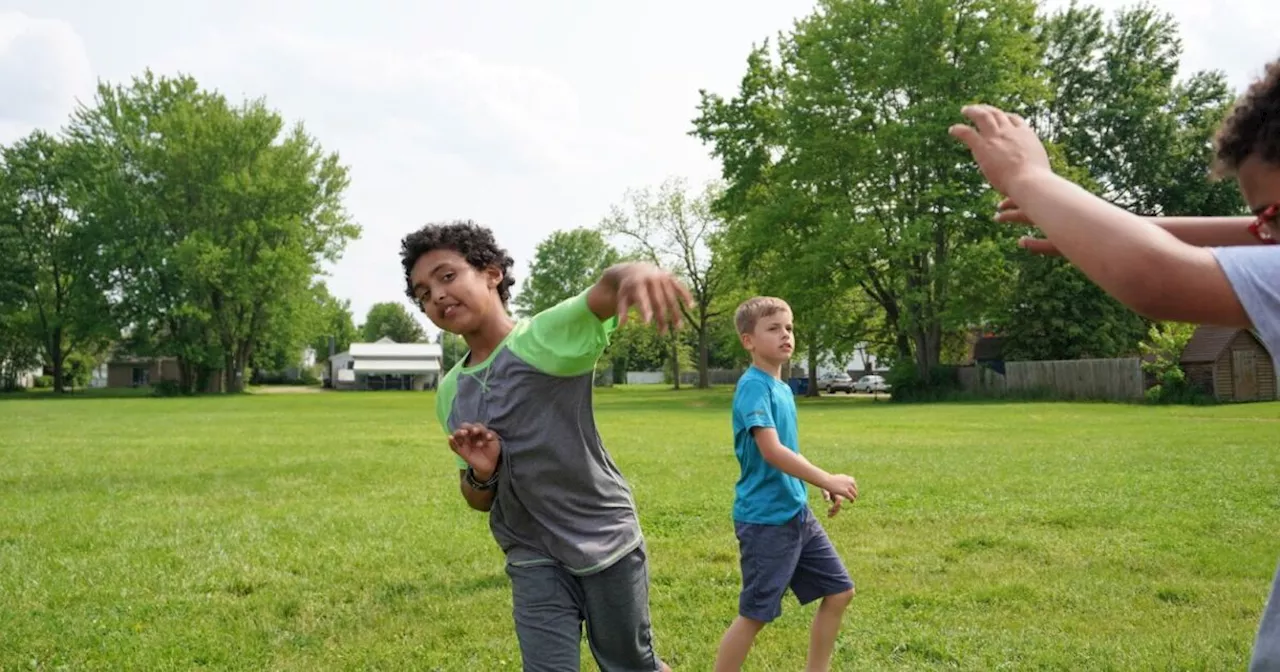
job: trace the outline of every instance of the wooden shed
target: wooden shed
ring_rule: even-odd
[[[1200,389],[1221,401],[1268,401],[1277,399],[1276,371],[1271,355],[1253,332],[1247,329],[1204,326],[1197,329],[1181,355],[1180,363],[1192,386]]]

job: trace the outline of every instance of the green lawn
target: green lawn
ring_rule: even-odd
[[[457,492],[456,473],[435,421],[430,393],[330,393],[187,399],[0,399],[0,669],[518,670],[507,580],[483,515],[467,510]],[[820,466],[856,475],[863,498],[825,525],[860,587],[838,642],[836,669],[963,669],[1242,670],[1280,548],[1280,405],[1164,409],[1098,404],[990,404],[910,406],[837,398],[801,403],[801,447]],[[678,669],[709,670],[718,639],[735,612],[739,578],[730,511],[736,468],[729,435],[728,390],[709,392],[603,391],[596,401],[603,436],[635,490],[651,553],[653,619],[659,652]],[[756,670],[800,669],[812,610],[787,600],[782,619],[763,633],[747,667]]]

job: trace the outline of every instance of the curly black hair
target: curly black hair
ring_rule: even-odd
[[[1255,155],[1269,165],[1280,166],[1280,59],[1267,65],[1264,76],[1253,83],[1234,105],[1215,136],[1215,172],[1221,176],[1233,176],[1248,158]]]
[[[463,256],[472,267],[481,270],[493,266],[503,271],[503,278],[496,289],[502,302],[505,307],[510,299],[511,289],[515,282],[511,272],[514,261],[505,249],[499,246],[491,230],[468,220],[437,224],[430,224],[404,237],[401,242],[401,258],[406,284],[406,293],[411,300],[416,300],[410,275],[414,266],[421,256],[437,249],[453,250]]]

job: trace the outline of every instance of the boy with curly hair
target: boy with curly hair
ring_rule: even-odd
[[[967,106],[962,112],[974,125],[955,125],[950,133],[968,146],[984,175],[1005,197],[1003,220],[1031,222],[1047,236],[1047,244],[1024,242],[1023,246],[1035,251],[1060,253],[1106,291],[1131,308],[1152,319],[1254,329],[1280,369],[1280,248],[1272,247],[1280,233],[1280,63],[1269,63],[1264,77],[1250,86],[1222,125],[1215,140],[1217,173],[1235,177],[1254,218],[1248,220],[1180,218],[1173,226],[1162,227],[1105,202],[1053,172],[1041,141],[1021,117],[984,105]],[[1280,671],[1280,571],[1278,567],[1257,631],[1250,666],[1251,672]]]
[[[526,672],[579,670],[581,630],[585,620],[590,648],[602,672],[650,672],[670,669],[658,659],[653,647],[648,604],[648,562],[631,490],[600,439],[591,409],[595,365],[615,329],[633,307],[661,329],[679,326],[682,302],[692,302],[688,291],[666,271],[646,264],[622,264],[609,268],[591,288],[531,318],[517,321],[508,314],[513,260],[496,242],[490,230],[470,222],[429,225],[403,238],[401,256],[408,295],[438,328],[462,336],[469,351],[443,378],[437,391],[437,417],[457,458],[461,494],[471,508],[489,513],[490,530],[506,557],[506,570],[511,580],[515,627]]]

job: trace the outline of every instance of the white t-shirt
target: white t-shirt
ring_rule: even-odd
[[[1212,250],[1261,340],[1271,354],[1276,370],[1280,372],[1280,246],[1266,245],[1218,248]],[[1269,597],[1258,628],[1249,672],[1280,672],[1280,566],[1278,566]]]

